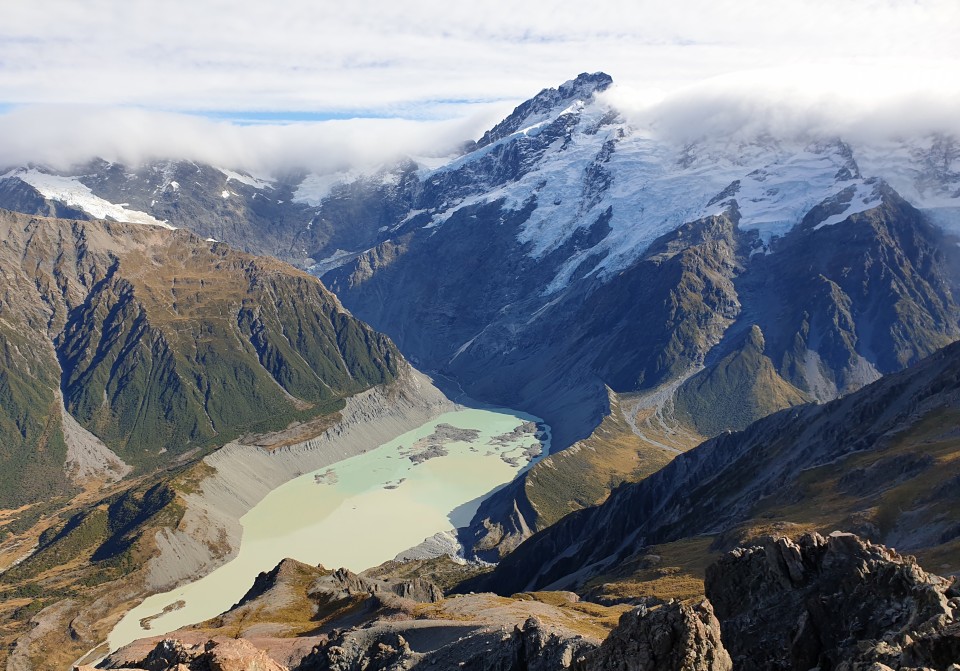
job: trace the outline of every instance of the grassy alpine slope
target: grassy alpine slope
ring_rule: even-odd
[[[140,474],[162,466],[181,456],[202,452],[246,433],[270,431],[338,410],[344,398],[395,378],[400,358],[391,341],[352,318],[316,279],[280,262],[239,253],[222,244],[206,242],[187,232],[101,222],[74,222],[2,213],[0,217],[3,269],[0,279],[0,401],[0,426],[4,437],[0,458],[0,507],[18,506],[70,488],[62,469],[67,453],[59,408],[59,391],[69,414]]]

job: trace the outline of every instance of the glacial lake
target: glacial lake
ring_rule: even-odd
[[[523,426],[541,419],[512,410],[467,408],[447,413],[375,449],[296,478],[272,491],[240,520],[243,530],[238,556],[201,579],[147,599],[123,617],[107,639],[112,651],[142,637],[155,636],[214,617],[241,600],[259,573],[270,570],[288,556],[305,563],[333,568],[344,567],[356,572],[379,565],[437,533],[467,525],[483,499],[529,466],[541,454],[549,454],[550,434],[547,426],[539,439]],[[151,618],[148,630],[140,626],[143,618]]]

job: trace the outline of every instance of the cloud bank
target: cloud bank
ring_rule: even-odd
[[[668,92],[711,77],[755,68],[855,64],[880,71],[897,66],[920,70],[930,64],[960,65],[957,28],[960,24],[960,3],[950,0],[678,0],[668,5],[658,0],[548,0],[527,3],[499,0],[471,3],[408,0],[396,3],[368,0],[340,3],[295,0],[269,4],[260,0],[33,0],[6,3],[0,34],[0,103],[129,105],[168,111],[301,111],[430,118],[457,116],[476,101],[517,101],[551,82],[559,84],[575,72],[605,70],[623,83],[643,90]]]
[[[401,154],[441,154],[465,139],[475,138],[525,98],[582,72],[606,71],[619,85],[606,96],[635,123],[678,142],[720,136],[826,134],[876,136],[957,130],[960,59],[960,2],[948,0],[677,0],[668,7],[659,0],[546,0],[534,3],[492,0],[479,4],[413,0],[398,3],[358,0],[348,4],[298,0],[272,4],[251,0],[36,0],[8,3],[0,29],[0,111],[0,167],[35,162],[62,168],[96,156],[132,164],[155,158],[186,158],[264,172],[298,166],[323,172],[348,165],[379,163]],[[226,119],[273,120],[269,123],[237,123]]]
[[[635,89],[616,86],[603,95],[607,102],[623,112],[630,121],[666,139],[686,143],[708,138],[744,141],[765,135],[783,139],[795,139],[840,137],[857,142],[876,143],[903,138],[936,134],[960,136],[960,86],[944,86],[956,77],[948,68],[933,66],[922,71],[894,68],[880,72],[867,68],[847,67],[838,70],[805,66],[790,68],[757,70],[730,74],[710,79],[654,99]]]
[[[476,138],[511,111],[512,104],[477,105],[468,116],[439,120],[414,120],[398,118],[363,118],[313,122],[245,124],[184,114],[129,108],[82,106],[29,106],[0,114],[0,169],[34,163],[64,170],[97,157],[134,166],[153,159],[187,159],[265,174],[304,169],[324,173],[351,167],[371,167],[405,156],[434,157],[451,155],[465,142]],[[960,91],[937,86],[943,73],[933,69],[923,78],[909,71],[884,73],[878,78],[869,71],[846,70],[839,76],[812,67],[789,70],[764,70],[720,76],[665,94],[651,95],[650,91],[616,83],[600,99],[619,110],[630,124],[664,140],[685,144],[705,139],[740,142],[767,135],[782,139],[824,139],[839,137],[855,143],[877,143],[938,133],[960,137]]]
[[[447,156],[486,125],[491,116],[483,112],[457,119],[434,121],[398,119],[357,119],[281,124],[240,124],[189,115],[124,108],[57,106],[34,106],[16,109],[0,116],[0,167],[5,169],[32,163],[63,170],[97,157],[129,165],[138,165],[154,159],[185,159],[266,174],[301,168],[323,173],[354,166],[372,166],[406,156]]]

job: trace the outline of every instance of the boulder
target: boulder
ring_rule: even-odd
[[[720,626],[709,602],[705,600],[694,606],[673,601],[652,610],[642,605],[623,614],[618,625],[598,649],[588,654],[578,663],[577,671],[732,671],[731,658],[721,643]]]

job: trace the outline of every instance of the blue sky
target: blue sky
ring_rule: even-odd
[[[244,0],[33,0],[6,3],[0,15],[0,158],[13,156],[3,143],[20,133],[42,142],[47,129],[83,115],[85,133],[110,138],[111,129],[133,128],[127,147],[146,141],[137,124],[156,124],[156,135],[184,127],[171,114],[207,123],[206,131],[224,126],[306,126],[328,123],[341,136],[347,119],[365,118],[357,138],[378,134],[372,122],[400,120],[437,125],[435,150],[455,131],[474,136],[532,94],[584,72],[607,71],[618,82],[620,99],[639,109],[732,86],[743,94],[770,87],[787,104],[795,93],[837,96],[854,91],[859,101],[896,92],[912,94],[920,87],[932,95],[954,99],[960,62],[960,3],[955,0],[690,0],[622,0],[454,3],[423,0],[385,3],[380,0],[285,0],[281,3]],[[75,139],[85,147],[93,147],[93,137]],[[102,130],[92,119],[101,114]]]

